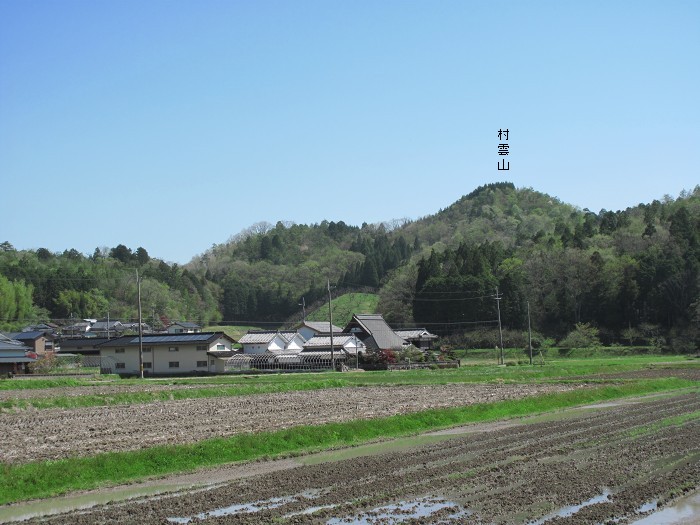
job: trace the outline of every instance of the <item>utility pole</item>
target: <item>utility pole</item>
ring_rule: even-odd
[[[329,325],[330,337],[331,355],[331,359],[332,371],[335,371],[334,343],[333,334],[333,324],[332,313],[331,294],[330,281],[328,278],[327,284],[328,288],[329,306],[329,320],[330,318]]]
[[[503,347],[502,328],[501,324],[500,305],[500,301],[503,296],[498,294],[498,289],[496,286],[496,290],[495,299],[497,304],[498,318],[499,331],[500,343],[500,360],[499,364],[504,365],[504,351]]]
[[[136,270],[138,305],[138,319],[139,327],[138,325],[139,343],[139,364],[140,378],[143,379],[144,377],[143,354],[143,344],[142,321],[141,292],[141,283],[138,271],[138,269]]]
[[[306,298],[302,297],[302,302],[298,304],[301,306],[302,306],[302,311],[303,315],[302,320],[304,324],[305,322],[305,299]]]
[[[529,356],[529,360],[531,366],[533,363],[532,349],[531,332],[530,311],[529,304],[529,300],[527,303],[528,326],[528,338]]]
[[[359,345],[357,337],[355,333],[353,333],[356,355],[356,369],[359,370]]]

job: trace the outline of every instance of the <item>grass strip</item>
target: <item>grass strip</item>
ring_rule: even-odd
[[[21,409],[31,407],[38,409],[61,408],[80,408],[100,406],[107,406],[188,399],[227,397],[257,394],[315,390],[351,386],[342,379],[327,379],[318,381],[304,381],[293,384],[262,384],[222,386],[216,386],[204,388],[181,389],[103,394],[88,394],[77,396],[63,396],[22,399],[7,399],[0,401],[0,410]]]
[[[0,504],[59,495],[70,491],[91,489],[105,485],[131,482],[153,476],[160,476],[234,462],[321,450],[334,447],[356,445],[381,438],[393,438],[468,423],[492,421],[510,417],[525,416],[578,405],[637,395],[697,387],[697,382],[675,379],[660,379],[538,396],[492,403],[483,403],[462,407],[430,410],[376,419],[324,424],[315,426],[300,426],[278,431],[238,435],[226,438],[215,438],[188,445],[159,446],[136,451],[105,453],[96,456],[29,463],[17,465],[4,464],[0,470]]]
[[[624,357],[615,359],[590,359],[553,362],[544,367],[521,366],[500,368],[490,365],[470,366],[457,369],[358,373],[274,374],[258,376],[220,376],[205,378],[176,378],[153,380],[117,380],[111,384],[118,385],[136,386],[147,389],[149,385],[178,386],[202,386],[197,388],[103,394],[89,394],[89,386],[99,386],[102,382],[71,379],[9,380],[0,381],[0,390],[80,386],[87,387],[86,392],[79,396],[69,396],[55,395],[25,399],[10,398],[0,401],[0,411],[32,407],[36,409],[59,408],[72,408],[155,402],[182,399],[211,398],[253,394],[311,390],[328,388],[358,386],[439,385],[458,383],[491,382],[543,382],[575,380],[585,377],[594,382],[596,374],[632,371],[659,367],[655,361],[647,357]],[[694,364],[679,360],[673,360],[672,368],[692,369]]]
[[[651,368],[700,368],[700,362],[691,360],[684,356],[620,356],[601,358],[568,358],[548,361],[545,366],[535,366],[523,365],[497,368],[494,363],[483,359],[457,369],[400,371],[396,372],[380,371],[368,373],[349,372],[342,374],[344,380],[353,385],[396,384],[424,384],[494,380],[522,380],[636,371]],[[93,378],[9,379],[0,379],[0,390],[42,389],[79,386],[94,387],[106,384],[123,385],[145,385],[150,384],[173,385],[201,385],[292,384],[300,381],[337,379],[339,374],[331,372],[297,373],[293,374],[277,373],[254,375],[220,375],[208,377],[142,379],[120,379],[115,376],[97,376]]]

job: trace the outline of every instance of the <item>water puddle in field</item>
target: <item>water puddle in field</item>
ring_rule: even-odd
[[[528,525],[542,525],[547,521],[556,517],[568,517],[572,516],[585,507],[599,503],[607,502],[612,493],[608,489],[604,489],[602,494],[593,497],[579,504],[563,507],[535,521],[529,522]]]
[[[241,504],[237,504],[198,514],[192,517],[170,517],[166,519],[170,522],[180,524],[186,524],[194,519],[203,520],[213,517],[218,517],[238,514],[241,513],[253,513],[262,510],[273,509],[296,500],[292,497],[283,497],[281,498],[272,498],[251,503]]]
[[[306,515],[311,514],[320,510],[330,509],[339,506],[334,504],[330,504],[328,505],[324,505],[320,506],[310,507],[304,510],[287,514],[282,517],[284,518],[288,518],[301,515]]]
[[[194,516],[188,517],[168,517],[167,520],[172,523],[182,524],[186,524],[195,519],[199,521],[214,517],[219,517],[239,514],[260,512],[258,511],[277,508],[286,504],[297,502],[301,498],[312,499],[318,497],[321,491],[317,490],[310,490],[296,495],[272,498],[265,500],[261,500],[249,503],[236,504],[200,513]],[[316,508],[318,511],[321,507]]]
[[[654,501],[647,502],[642,505],[638,508],[636,509],[636,513],[641,514],[653,511],[657,509],[658,504],[657,500],[652,500]]]
[[[129,487],[109,490],[102,493],[91,493],[29,502],[25,503],[10,505],[0,508],[0,523],[25,520],[30,518],[89,508],[102,504],[145,496],[149,496],[171,491],[184,489],[182,485],[176,484],[170,485],[165,484],[156,486],[142,487]]]
[[[456,503],[439,498],[422,498],[414,501],[402,501],[396,504],[380,507],[355,516],[339,518],[332,518],[326,521],[326,525],[395,525],[410,519],[427,518],[440,511],[448,509],[448,513],[442,513],[440,520],[433,523],[452,523],[456,520],[463,519],[471,513]]]
[[[630,525],[688,525],[700,523],[700,491],[690,496],[681,499],[671,506],[664,508],[645,517],[631,523]],[[649,508],[639,512],[647,512],[656,508],[656,502],[651,502],[645,505],[654,505]]]

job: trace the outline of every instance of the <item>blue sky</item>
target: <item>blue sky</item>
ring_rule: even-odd
[[[297,1],[92,1],[4,0],[0,2],[0,174],[3,208],[0,237],[20,249],[44,247],[57,252],[71,247],[90,255],[96,247],[143,246],[153,256],[181,264],[257,221],[289,220],[304,224],[332,220],[356,224],[432,214],[482,184],[502,180],[539,190],[582,208],[618,210],[698,185],[699,108],[700,2],[644,2]],[[509,128],[510,171],[497,171],[498,128]]]

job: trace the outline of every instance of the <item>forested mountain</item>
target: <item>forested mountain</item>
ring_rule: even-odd
[[[50,321],[64,323],[85,318],[104,318],[109,315],[112,319],[137,320],[137,270],[140,277],[144,321],[158,324],[162,315],[174,320],[218,321],[221,317],[218,309],[217,290],[215,286],[184,268],[151,258],[143,247],[133,252],[123,244],[111,249],[96,249],[91,257],[87,257],[73,249],[54,254],[43,248],[33,251],[17,251],[7,243],[0,244],[0,328],[16,328],[39,321]]]
[[[380,297],[379,310],[394,325],[424,324],[445,335],[490,324],[497,316],[495,295],[498,288],[503,325],[519,331],[526,327],[528,302],[536,330],[559,339],[579,323],[589,323],[599,329],[604,342],[664,339],[677,347],[692,348],[697,344],[700,321],[700,189],[618,211],[578,209],[530,188],[517,189],[510,182],[482,186],[436,214],[413,221],[395,221],[391,224],[351,226],[339,221],[310,225],[258,223],[178,268],[150,258],[142,247],[133,253],[123,246],[97,251],[89,258],[70,250],[56,255],[43,250],[18,252],[6,247],[0,258],[0,288],[13,291],[14,313],[9,313],[7,293],[0,294],[0,322],[11,322],[34,316],[54,318],[97,316],[108,308],[115,316],[134,317],[135,269],[139,268],[144,278],[144,313],[205,322],[249,323],[280,322],[301,313],[302,297],[307,306],[326,297],[328,280],[335,296],[351,291],[377,291]]]

